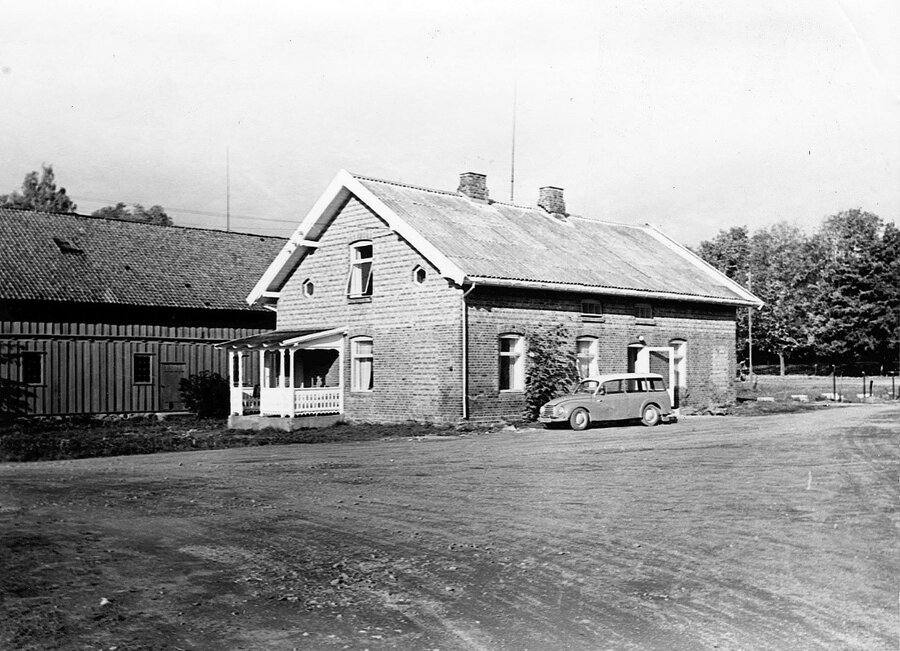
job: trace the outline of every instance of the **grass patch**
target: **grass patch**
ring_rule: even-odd
[[[183,418],[160,422],[154,418],[118,420],[113,421],[93,418],[67,418],[63,419],[24,419],[0,426],[0,461],[13,462],[71,459],[196,450],[224,449],[237,447],[375,440],[384,438],[446,435],[456,431],[420,423],[382,424],[338,424],[325,428],[296,430],[292,432],[270,429],[258,431],[228,430],[223,420]]]

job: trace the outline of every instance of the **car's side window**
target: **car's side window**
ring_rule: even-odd
[[[662,379],[655,378],[650,380],[651,384],[651,391],[664,391],[665,389]]]
[[[608,381],[604,383],[605,392],[608,396],[608,394],[617,394],[623,392],[622,384],[622,380],[614,380],[612,381]]]

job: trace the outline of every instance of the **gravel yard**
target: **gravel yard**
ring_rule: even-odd
[[[753,418],[695,417],[661,427],[596,427],[583,432],[531,429],[477,435],[298,445],[0,465],[0,648],[19,649],[672,649],[897,649],[898,526],[900,406],[859,404]]]

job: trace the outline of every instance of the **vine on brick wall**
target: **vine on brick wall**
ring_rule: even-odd
[[[563,324],[532,332],[528,338],[528,346],[525,387],[525,417],[530,420],[536,419],[543,404],[569,390],[578,379],[575,354],[568,331]]]

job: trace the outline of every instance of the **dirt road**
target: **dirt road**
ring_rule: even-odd
[[[690,418],[671,426],[594,428],[585,432],[528,430],[462,437],[262,448],[0,466],[0,648],[183,649],[898,649],[898,451],[900,407],[871,405],[756,418]]]

